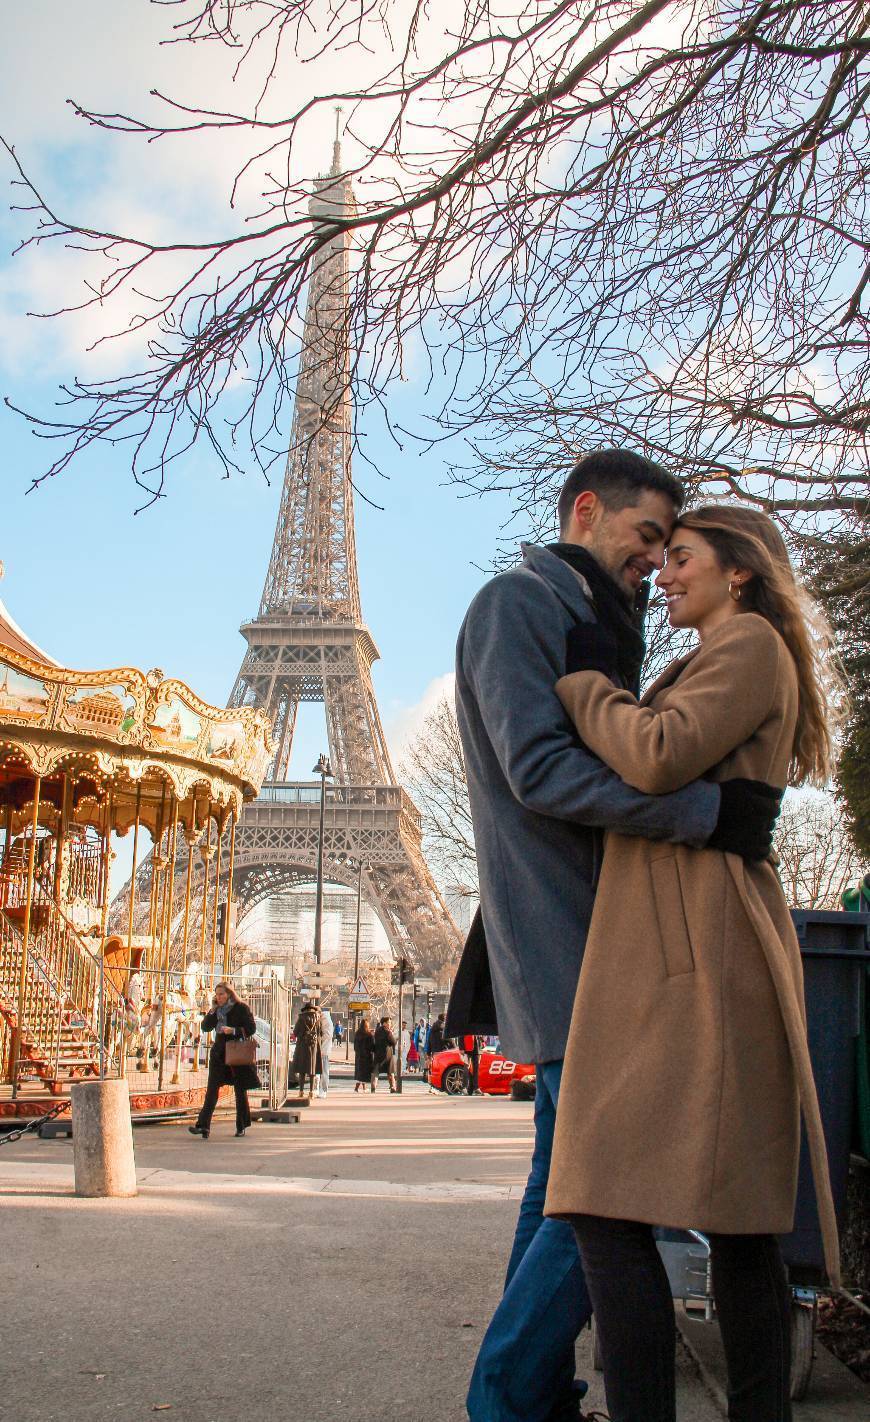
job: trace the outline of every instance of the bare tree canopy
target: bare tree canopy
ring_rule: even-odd
[[[477,893],[477,862],[466,776],[455,706],[450,698],[442,697],[406,750],[400,768],[400,777],[420,809],[423,819],[424,844],[427,861],[444,886]]]
[[[860,877],[856,848],[844,824],[841,810],[832,795],[806,793],[791,797],[785,802],[776,828],[775,849],[779,859],[779,873],[790,907],[808,909],[839,909],[842,893]]]
[[[828,545],[804,549],[805,570],[812,589],[824,606],[835,634],[841,662],[849,682],[850,704],[841,732],[837,772],[837,786],[845,808],[847,826],[857,848],[867,860],[870,856],[870,582],[867,575],[870,562],[870,545],[866,539],[849,541],[833,539]]]
[[[71,245],[86,253],[89,274],[80,305],[118,305],[120,335],[139,356],[124,377],[66,385],[55,414],[30,413],[35,429],[60,443],[47,473],[56,473],[96,442],[122,443],[140,482],[157,497],[173,459],[205,441],[228,472],[255,460],[266,470],[279,457],[293,388],[306,282],[317,253],[343,229],[355,239],[349,334],[357,410],[374,406],[389,420],[384,394],[401,375],[410,341],[429,365],[415,438],[460,435],[453,476],[476,490],[508,488],[526,528],[550,525],[552,492],[579,447],[629,442],[689,476],[696,489],[751,501],[773,512],[798,536],[853,529],[867,514],[869,242],[866,197],[870,14],[861,0],[589,0],[475,0],[431,8],[420,0],[162,0],[172,40],[197,54],[224,46],[243,76],[256,75],[256,102],[233,113],[203,109],[180,94],[154,96],[146,117],[77,109],[84,122],[138,142],[167,143],[177,134],[246,136],[251,147],[241,183],[257,175],[261,197],[232,209],[231,231],[157,243],[140,232],[106,231],[56,209],[14,152],[21,206],[33,211],[36,229],[23,245]],[[337,102],[345,108],[358,208],[335,222],[309,213],[311,165],[303,143],[312,108]],[[304,61],[314,97],[288,104],[287,65]],[[337,56],[354,82],[332,93]]]

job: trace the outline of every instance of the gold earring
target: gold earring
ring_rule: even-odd
[[[728,590],[731,597],[735,602],[739,602],[742,594],[742,590],[739,584],[735,584],[732,580],[729,584]]]

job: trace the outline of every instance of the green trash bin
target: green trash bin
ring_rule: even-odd
[[[863,1019],[857,1045],[856,1074],[856,1105],[854,1147],[857,1153],[870,1161],[870,963],[865,970]],[[870,912],[870,872],[856,886],[845,891],[841,899],[842,908],[851,912]]]
[[[802,955],[809,1046],[828,1154],[834,1205],[841,1234],[845,1225],[850,1152],[852,1148],[856,1090],[856,1055],[864,1021],[864,991],[867,965],[870,961],[870,914],[829,911],[791,911]],[[825,1279],[823,1251],[811,1169],[803,1131],[794,1230],[780,1241],[792,1284],[817,1285]]]

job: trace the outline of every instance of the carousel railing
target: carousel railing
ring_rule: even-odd
[[[96,842],[74,842],[70,844],[67,883],[67,891],[71,899],[78,899],[91,904],[100,903],[102,885],[102,875],[105,870],[102,846]]]
[[[25,1069],[28,1060],[37,1063],[37,1074],[54,1081],[78,1073],[114,1074],[119,1070],[125,1008],[124,999],[106,975],[102,959],[93,954],[51,894],[47,882],[36,879],[31,893],[26,967],[22,975],[24,902],[19,889],[6,882],[0,939],[0,987],[6,1007],[17,1017],[21,998],[22,1045],[26,1046],[26,1061],[19,1052],[19,1069]]]
[[[56,1079],[61,1053],[62,999],[46,973],[44,966],[28,950],[27,969],[24,975],[22,1000],[22,962],[24,954],[24,939],[16,924],[0,908],[0,999],[6,1020],[22,1028],[18,1064],[18,1076],[30,1068],[44,1079]]]
[[[118,1038],[125,1011],[124,998],[107,976],[102,958],[90,950],[71,921],[52,895],[44,881],[35,881],[31,914],[34,908],[38,909],[37,928],[32,940],[34,952],[41,958],[48,973],[66,999],[66,1006],[72,1025],[77,1025],[92,1038],[94,1065],[99,1066],[102,1074],[113,1074],[120,1061]]]

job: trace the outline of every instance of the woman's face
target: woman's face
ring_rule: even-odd
[[[668,548],[666,565],[656,577],[656,586],[667,600],[670,624],[676,628],[696,628],[702,637],[741,609],[729,590],[729,585],[735,590],[746,581],[746,572],[735,568],[721,569],[712,546],[697,530],[677,526]]]
[[[215,996],[216,1000],[220,1006],[224,1006],[230,998],[225,988],[218,987],[215,992]]]

